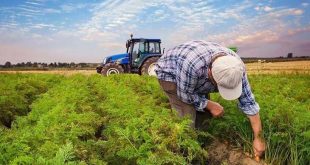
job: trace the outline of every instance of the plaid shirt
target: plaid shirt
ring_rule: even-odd
[[[220,53],[223,53],[230,56],[235,56],[241,60],[237,54],[231,50],[218,44],[210,42],[202,41],[191,41],[186,43],[185,43],[178,46],[165,52],[162,56],[157,62],[155,71],[157,75],[160,80],[168,81],[176,83],[177,87],[177,94],[180,99],[184,102],[189,104],[193,104],[197,111],[203,111],[206,106],[208,101],[205,95],[212,92],[218,92],[217,87],[213,85],[211,81],[208,76],[207,70],[211,62],[212,57]],[[238,98],[239,102],[238,105],[239,109],[243,111],[246,115],[254,115],[258,113],[260,108],[258,104],[255,100],[248,81],[246,73],[245,72],[242,81],[242,95]]]

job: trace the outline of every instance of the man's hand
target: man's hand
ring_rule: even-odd
[[[254,156],[261,157],[263,153],[265,150],[265,143],[263,139],[258,137],[257,139],[256,137],[253,141],[253,146]]]
[[[224,113],[224,109],[219,103],[208,100],[207,107],[205,107],[209,110],[213,117],[221,117]]]
[[[248,116],[248,117],[250,121],[254,136],[253,144],[253,148],[255,159],[258,159],[259,161],[259,156],[260,158],[265,150],[265,143],[263,139],[262,131],[262,127],[260,117],[258,112],[257,114],[252,116]]]

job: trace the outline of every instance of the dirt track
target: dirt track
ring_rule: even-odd
[[[290,73],[305,73],[310,74],[310,61],[290,61],[288,62],[276,62],[272,63],[270,62],[264,63],[266,62],[259,62],[246,64],[246,66],[248,74],[269,74]],[[0,69],[0,73],[42,73],[57,74],[70,75],[79,73],[82,74],[89,75],[93,74],[97,74],[95,69],[93,70],[56,70],[40,71],[36,70],[30,71],[1,71]]]

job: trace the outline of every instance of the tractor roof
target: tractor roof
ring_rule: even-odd
[[[161,40],[159,39],[153,39],[139,38],[132,38],[131,40],[135,42],[139,41],[148,40],[146,41],[150,41],[153,42],[151,41],[156,42],[161,42]]]

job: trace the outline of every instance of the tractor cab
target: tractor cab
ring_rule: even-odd
[[[131,39],[127,40],[126,44],[127,54],[128,52],[129,61],[131,69],[133,72],[137,72],[141,66],[142,66],[146,59],[150,58],[151,57],[160,56],[161,54],[161,46],[160,48],[161,40],[159,39],[152,39],[136,38],[132,38],[132,34],[131,37]]]

